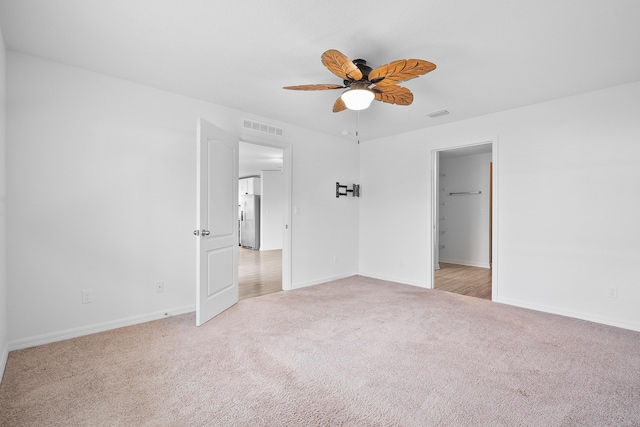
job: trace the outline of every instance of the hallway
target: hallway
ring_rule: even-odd
[[[277,292],[282,290],[282,250],[276,250],[262,251],[247,249],[240,247],[238,275],[239,291],[239,300],[250,298]]]

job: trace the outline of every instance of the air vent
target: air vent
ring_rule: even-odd
[[[274,136],[280,137],[284,137],[284,129],[276,126],[247,119],[242,119],[242,125],[243,129],[251,130]]]
[[[448,110],[445,109],[439,110],[425,114],[431,118],[434,118],[450,114],[450,113]]]

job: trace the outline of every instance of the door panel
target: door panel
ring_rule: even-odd
[[[208,270],[209,274],[207,288],[207,298],[215,297],[222,292],[229,290],[233,285],[233,273],[232,269],[233,257],[233,248],[226,247],[221,249],[208,252]]]
[[[229,210],[229,203],[233,203],[233,197],[237,192],[233,191],[234,186],[237,176],[234,180],[234,156],[238,154],[222,140],[218,139],[210,139],[208,143],[208,168],[209,174],[208,181],[215,184],[209,186],[209,210],[210,220],[209,229],[212,237],[222,237],[233,233],[235,227],[234,222],[237,221],[237,214],[235,215]]]

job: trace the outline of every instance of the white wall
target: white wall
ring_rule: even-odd
[[[294,163],[293,200],[294,211],[292,218],[294,247],[304,247],[304,250],[293,251],[293,275],[297,279],[294,287],[310,285],[335,278],[358,273],[358,265],[359,253],[358,248],[359,228],[357,223],[359,213],[360,199],[352,197],[335,198],[335,182],[357,183],[359,179],[359,145],[354,141],[338,140],[337,144],[331,140],[324,144],[307,142],[303,134],[294,140],[301,142],[293,148]],[[344,244],[355,240],[355,244]],[[337,256],[338,262],[334,261]]]
[[[490,163],[492,159],[492,153],[474,155],[447,157],[442,156],[440,160],[440,177],[439,190],[439,201],[445,205],[439,205],[439,231],[441,232],[439,244],[444,246],[440,251],[439,256],[440,262],[444,262],[489,268],[489,186]],[[475,192],[480,190],[481,194],[463,195],[449,195],[453,192]]]
[[[18,348],[155,318],[195,309],[195,242],[191,231],[195,228],[196,144],[196,120],[199,115],[249,142],[256,136],[241,134],[241,117],[273,123],[268,119],[56,63],[8,51],[7,170],[7,218],[9,326],[10,348]],[[293,203],[302,209],[292,222],[292,286],[297,287],[358,273],[358,205],[331,199],[335,180],[358,177],[358,147],[340,139],[275,122],[285,128],[286,142],[293,144]],[[93,289],[96,302],[81,305],[81,290]],[[165,280],[165,292],[155,294],[153,282]],[[344,255],[336,266],[332,260],[336,252]],[[341,227],[335,227],[336,218],[340,218]]]
[[[6,147],[6,52],[2,32],[0,28],[0,381],[2,377],[8,354],[8,321],[7,312],[8,308],[7,295],[6,252],[6,157],[5,155]]]
[[[260,229],[260,250],[271,250],[282,249],[283,245],[284,217],[285,214],[284,209],[285,204],[284,195],[284,175],[282,171],[261,171],[261,198]]]
[[[430,238],[431,150],[496,140],[498,199],[497,260],[496,301],[603,322],[640,331],[640,284],[637,267],[640,263],[640,205],[637,198],[640,188],[640,82],[630,84],[368,142],[361,144],[361,182],[366,192],[360,203],[360,273],[428,287],[431,283],[432,260]],[[608,298],[609,287],[617,287],[618,298]],[[408,214],[417,220],[408,222]]]

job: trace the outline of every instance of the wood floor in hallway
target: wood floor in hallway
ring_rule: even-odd
[[[492,284],[491,269],[446,263],[440,262],[440,269],[435,271],[435,280],[434,289],[442,290],[463,295],[491,300]]]
[[[239,300],[250,298],[277,292],[282,290],[282,250],[276,250],[262,251],[247,249],[240,247],[238,276],[239,292]]]
[[[261,251],[246,249],[241,247],[240,252],[238,277],[239,287],[239,300],[268,294],[282,290],[282,250]],[[435,272],[435,289],[441,290],[464,295],[491,300],[491,269],[446,263],[440,263],[440,269]]]

